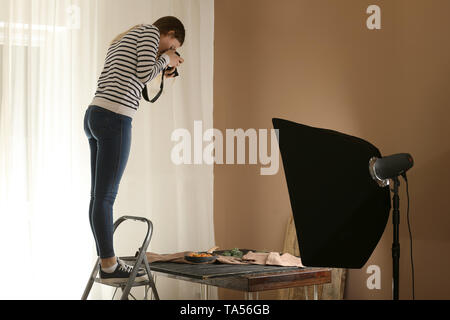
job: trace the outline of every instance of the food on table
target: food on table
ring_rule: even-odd
[[[207,253],[212,253],[220,247],[217,246],[215,246],[213,247],[208,250],[207,249]]]
[[[235,257],[242,258],[243,254],[243,252],[238,249],[240,248],[233,248],[233,249],[226,251],[221,254],[224,256],[230,256]]]
[[[194,257],[211,257],[212,255],[208,253],[201,253],[193,252],[189,254],[189,256]]]

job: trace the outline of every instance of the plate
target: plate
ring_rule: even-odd
[[[229,249],[227,250],[217,250],[212,253],[218,255],[223,255],[224,252],[230,251],[233,249]],[[259,252],[259,251],[251,249],[239,249],[242,253],[243,251],[243,255],[247,254],[249,251],[258,252]]]
[[[188,261],[196,263],[200,263],[213,261],[217,259],[217,256],[213,254],[211,255],[213,256],[205,257],[195,257],[187,255],[185,255],[185,259]],[[208,253],[206,252],[195,252],[198,253]]]

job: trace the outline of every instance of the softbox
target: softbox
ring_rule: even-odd
[[[304,265],[312,267],[362,268],[370,257],[385,229],[391,207],[389,186],[382,188],[373,180],[369,172],[369,160],[373,157],[381,157],[379,150],[368,141],[332,130],[313,127],[281,119],[272,119],[274,128],[278,130],[278,139],[298,240],[301,259]]]

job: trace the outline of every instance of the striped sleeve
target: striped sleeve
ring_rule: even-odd
[[[160,37],[160,33],[158,28],[152,25],[145,25],[138,31],[137,46],[137,76],[140,81],[145,84],[155,78],[170,62],[167,54],[162,54],[157,61],[156,58],[159,46]]]

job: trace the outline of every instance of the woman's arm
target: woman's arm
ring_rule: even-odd
[[[137,42],[137,78],[144,84],[154,79],[170,62],[170,57],[164,53],[157,59],[160,38],[160,34],[158,28],[152,25],[144,25],[139,32]]]

